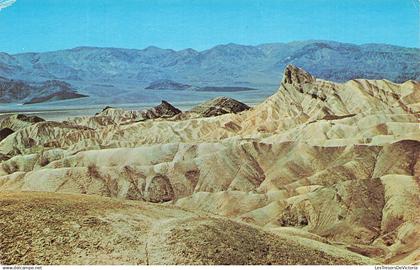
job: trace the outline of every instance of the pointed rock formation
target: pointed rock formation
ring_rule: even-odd
[[[178,109],[165,100],[162,100],[161,104],[151,109],[145,111],[144,114],[144,118],[149,119],[161,118],[165,118],[172,117],[182,112]]]
[[[229,113],[237,113],[251,109],[249,106],[243,103],[232,98],[224,97],[219,97],[214,99],[213,99],[190,109],[189,112],[198,114],[203,117],[209,117],[216,116]]]
[[[301,84],[312,83],[316,81],[316,78],[304,70],[295,66],[291,64],[290,64],[285,67],[282,83],[287,84]]]
[[[178,109],[165,100],[162,100],[161,104],[149,109],[143,110],[126,110],[118,108],[107,106],[100,112],[96,113],[94,117],[79,117],[74,119],[68,122],[80,125],[85,125],[94,128],[111,125],[125,124],[161,118],[170,118],[177,115],[181,113],[181,110]]]

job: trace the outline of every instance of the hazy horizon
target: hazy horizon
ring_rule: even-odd
[[[12,55],[24,54],[29,53],[46,53],[50,52],[59,51],[71,50],[79,48],[90,48],[113,49],[140,50],[145,50],[152,47],[164,50],[172,50],[176,52],[187,50],[193,50],[199,52],[203,52],[207,50],[210,50],[216,47],[221,46],[235,45],[242,46],[248,46],[255,47],[264,45],[275,44],[289,44],[305,42],[335,42],[345,44],[350,44],[359,46],[376,44],[374,45],[385,45],[404,48],[413,49],[420,49],[420,45],[416,47],[410,47],[399,45],[387,43],[359,43],[343,42],[335,40],[307,39],[309,40],[296,40],[285,42],[280,41],[276,42],[263,43],[255,44],[244,44],[236,43],[232,42],[212,45],[211,47],[202,49],[198,49],[190,47],[183,48],[179,49],[175,49],[168,47],[161,47],[153,44],[143,47],[136,48],[132,47],[126,47],[104,46],[82,45],[71,47],[51,50],[39,51],[32,51],[16,52],[16,53],[4,51],[0,51],[1,52],[6,53]]]
[[[232,43],[251,46],[270,43],[285,43],[312,40],[325,40],[356,44],[378,43],[413,48],[420,48],[419,19],[419,2],[412,0],[337,1],[315,0],[289,1],[235,0],[231,1],[211,0],[198,1],[178,0],[137,1],[131,0],[116,1],[112,0],[79,0],[68,2],[49,0],[36,1],[30,0],[7,0],[0,2],[0,51],[12,54],[31,52],[43,52],[69,49],[77,47],[95,47],[140,49],[152,46],[177,50],[192,48],[198,51],[206,50],[218,45]]]

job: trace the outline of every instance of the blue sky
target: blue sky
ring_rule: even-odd
[[[12,53],[35,51],[45,51],[85,46],[143,48],[152,45],[164,48],[180,49],[191,48],[202,50],[218,44],[233,43],[254,45],[264,43],[314,39],[333,40],[358,44],[365,43],[384,43],[412,47],[420,47],[419,20],[420,15],[419,0],[193,0],[18,0],[12,5],[0,10],[0,51]]]

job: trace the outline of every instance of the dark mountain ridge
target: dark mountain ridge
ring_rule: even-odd
[[[166,89],[173,90],[185,90],[192,87],[192,85],[180,83],[175,81],[162,79],[162,80],[155,81],[153,82],[148,86],[144,89],[155,90],[168,90]]]
[[[56,80],[48,80],[40,83],[34,82],[34,83],[18,80],[10,80],[0,76],[0,103],[22,102],[26,104],[40,103],[43,102],[87,97],[87,95],[80,94],[67,82]]]

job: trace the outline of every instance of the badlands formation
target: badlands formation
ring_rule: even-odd
[[[279,90],[264,102],[251,109],[237,101],[224,98],[205,103],[188,112],[182,112],[165,102],[147,111],[130,111],[108,108],[94,116],[74,118],[63,122],[54,122],[20,116],[7,117],[0,124],[0,129],[5,131],[0,146],[0,264],[411,264],[420,262],[420,230],[419,219],[420,133],[418,120],[420,109],[420,82],[413,81],[397,84],[384,80],[352,80],[341,84],[317,79],[302,69],[289,65],[285,70]]]

